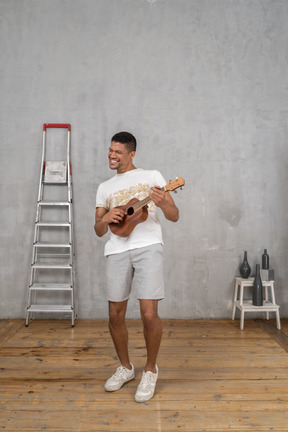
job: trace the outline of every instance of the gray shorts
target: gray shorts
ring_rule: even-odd
[[[107,297],[108,301],[119,302],[129,299],[132,286],[132,279],[136,290],[138,299],[154,299],[160,300],[164,298],[163,252],[163,248],[162,244],[156,244],[146,247],[140,248],[117,254],[107,256],[106,266],[107,284]]]

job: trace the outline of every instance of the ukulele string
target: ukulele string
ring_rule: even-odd
[[[151,199],[149,195],[148,197],[147,197],[131,206],[133,208],[134,212],[138,211],[139,209],[143,207],[151,201]],[[164,187],[159,190],[165,190],[165,187]]]

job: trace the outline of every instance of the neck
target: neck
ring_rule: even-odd
[[[123,169],[117,170],[117,174],[120,174],[128,172],[132,170],[137,169],[134,165],[132,165],[126,169]]]

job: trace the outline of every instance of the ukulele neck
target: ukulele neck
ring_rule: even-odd
[[[147,196],[147,197],[139,201],[132,206],[134,210],[135,211],[136,211],[143,207],[147,205],[151,200],[150,196]],[[160,188],[160,190],[165,191],[166,189],[165,185],[164,187]]]

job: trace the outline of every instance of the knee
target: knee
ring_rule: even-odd
[[[110,310],[109,313],[109,324],[113,326],[118,326],[122,325],[125,320],[125,314],[121,313],[123,312],[119,310]]]
[[[123,302],[109,302],[109,324],[113,326],[117,326],[122,324],[125,322],[125,318],[127,305],[127,301]]]
[[[145,311],[145,310],[141,312],[142,321],[145,327],[151,327],[155,325],[155,323],[159,321],[158,313],[152,310],[153,311],[149,310]]]

